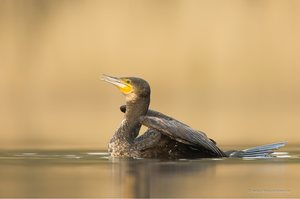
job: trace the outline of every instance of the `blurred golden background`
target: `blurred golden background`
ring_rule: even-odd
[[[78,1],[66,0],[61,1],[39,0],[1,0],[0,5],[0,97],[0,149],[36,148],[47,149],[64,148],[105,149],[110,138],[122,119],[122,114],[118,107],[124,103],[124,96],[115,88],[99,80],[99,76],[104,73],[115,76],[138,76],[147,80],[152,87],[152,97],[151,108],[172,116],[188,124],[194,128],[204,131],[221,145],[237,145],[260,144],[286,140],[292,145],[300,142],[300,119],[300,0],[230,0],[226,1],[210,0],[120,0]]]

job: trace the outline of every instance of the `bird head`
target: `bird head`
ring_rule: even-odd
[[[138,99],[139,98],[149,98],[150,96],[150,87],[148,83],[144,80],[140,78],[134,77],[123,77],[117,78],[119,77],[114,77],[106,75],[103,75],[101,79],[102,80],[111,84],[115,85],[126,97],[129,101]]]

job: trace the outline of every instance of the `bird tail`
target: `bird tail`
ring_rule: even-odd
[[[238,151],[231,151],[225,152],[229,157],[248,158],[254,158],[267,157],[271,157],[271,154],[276,150],[286,145],[287,142],[277,142],[279,143],[275,143],[259,146],[242,150]]]

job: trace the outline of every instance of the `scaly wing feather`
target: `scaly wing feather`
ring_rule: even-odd
[[[142,125],[149,127],[147,128],[155,129],[177,141],[186,144],[193,146],[195,148],[202,149],[204,148],[209,151],[222,157],[226,157],[226,154],[219,149],[205,134],[199,131],[194,130],[190,127],[170,117],[164,115],[160,113],[155,116],[152,113],[153,116],[148,116],[152,114],[151,113],[150,114],[148,110],[147,116],[144,116],[140,117],[140,121]]]

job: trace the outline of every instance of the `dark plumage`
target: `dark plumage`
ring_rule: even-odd
[[[149,109],[150,99],[150,86],[146,81],[140,78],[130,77],[118,78],[104,75],[102,79],[118,87],[125,96],[126,100],[126,105],[120,107],[121,111],[125,113],[120,126],[116,131],[109,143],[109,150],[113,157],[125,157],[170,159],[187,158],[212,158],[235,157],[243,157],[243,154],[248,156],[266,156],[273,152],[274,149],[284,146],[283,142],[270,145],[261,146],[253,148],[245,153],[245,151],[236,151],[224,152],[216,146],[216,142],[213,140],[207,137],[205,133],[193,129],[187,125],[177,120],[156,111]],[[148,127],[148,130],[142,135],[138,137],[139,132],[142,125]]]

